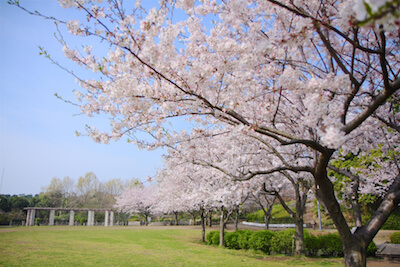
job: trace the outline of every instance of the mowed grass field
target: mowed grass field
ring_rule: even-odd
[[[342,266],[344,262],[340,259],[316,259],[279,256],[271,256],[251,251],[233,250],[210,246],[200,242],[201,228],[189,227],[92,227],[36,226],[32,227],[0,228],[0,266],[231,266]]]

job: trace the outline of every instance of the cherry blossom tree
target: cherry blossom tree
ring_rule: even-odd
[[[276,155],[277,160],[257,171],[243,170],[235,180],[247,181],[261,175],[283,172],[310,175],[314,179],[316,195],[324,204],[334,222],[343,241],[346,266],[366,266],[366,248],[400,200],[400,175],[396,157],[399,149],[399,116],[393,100],[398,98],[400,85],[399,68],[399,28],[398,1],[349,0],[332,2],[319,0],[214,1],[163,0],[157,7],[145,10],[138,1],[128,14],[120,1],[110,0],[106,3],[78,0],[59,0],[64,8],[75,8],[86,14],[87,21],[56,21],[65,25],[72,35],[97,37],[111,47],[108,56],[96,56],[89,45],[81,51],[72,48],[60,37],[65,56],[80,65],[101,75],[101,79],[87,80],[76,76],[83,89],[76,92],[82,112],[90,116],[105,112],[110,117],[111,129],[105,133],[94,127],[88,127],[88,133],[95,141],[106,143],[128,135],[131,142],[143,148],[153,149],[165,145],[174,146],[180,139],[168,125],[177,117],[184,117],[203,125],[205,130],[218,129],[228,131],[240,131],[252,136]],[[394,170],[385,174],[387,183],[382,186],[382,202],[371,219],[353,233],[342,213],[328,173],[330,162],[347,153],[367,153],[382,144]],[[280,152],[289,146],[303,151],[297,161],[288,160]],[[376,169],[356,174],[374,182],[383,171]],[[155,142],[140,138],[139,132],[145,132],[154,138]],[[13,4],[19,6],[19,2],[14,0]],[[348,170],[335,169],[343,173]]]
[[[224,233],[226,225],[231,216],[248,197],[253,187],[253,183],[256,179],[244,182],[233,181],[230,177],[220,171],[210,167],[198,164],[194,164],[190,149],[170,149],[168,155],[164,160],[165,166],[163,170],[159,172],[156,179],[160,188],[159,194],[160,200],[158,207],[162,211],[177,210],[181,211],[196,210],[200,210],[202,221],[202,240],[205,241],[205,227],[204,212],[208,210],[215,209],[219,210],[221,214],[220,225],[220,245],[224,246]],[[184,147],[190,143],[186,142]],[[189,155],[185,154],[189,151]]]
[[[173,166],[169,167],[166,167],[158,172],[155,179],[159,187],[159,201],[155,209],[161,213],[168,214],[175,214],[175,224],[178,225],[178,216],[180,212],[195,212],[200,210],[203,202],[201,198],[193,199],[192,194],[195,188],[194,182],[194,171],[188,169],[183,166]]]
[[[139,186],[139,185],[132,188],[126,190],[122,192],[120,196],[116,197],[116,204],[113,206],[121,212],[132,214],[138,214],[143,220],[146,226],[148,225],[148,218],[152,214],[153,210],[158,202],[158,189],[155,185],[145,186]]]
[[[197,136],[195,139],[192,134],[187,141],[182,143],[179,147],[180,154],[170,153],[173,156],[186,158],[187,161],[193,164],[211,168],[218,171],[234,180],[241,180],[242,175],[251,173],[255,174],[260,173],[246,182],[251,182],[247,184],[247,191],[243,191],[244,198],[252,194],[255,190],[259,196],[261,194],[273,196],[279,200],[287,212],[294,218],[296,234],[296,254],[305,254],[304,231],[303,227],[304,223],[303,216],[308,194],[312,186],[312,177],[304,173],[297,174],[282,170],[278,172],[264,173],[264,169],[268,167],[273,168],[276,161],[283,160],[290,163],[302,161],[307,162],[307,155],[301,150],[289,150],[285,147],[279,151],[271,147],[262,145],[257,139],[239,132],[231,132],[227,133],[224,131],[218,134],[214,131],[215,136],[211,139],[203,136]],[[295,200],[295,211],[289,208],[284,199],[288,199]]]
[[[198,210],[201,216],[202,236],[202,241],[205,242],[205,233],[206,233],[204,216],[206,211],[211,207],[210,202],[210,195],[211,193],[207,186],[201,183],[203,177],[199,177],[198,167],[187,164],[183,164],[180,160],[165,155],[164,162],[164,168],[158,171],[155,179],[160,188],[159,193],[159,198],[160,200],[156,208],[159,212],[164,213],[177,212],[181,211],[185,212]]]

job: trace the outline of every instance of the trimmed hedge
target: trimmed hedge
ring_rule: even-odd
[[[238,239],[239,247],[242,249],[248,249],[250,248],[249,241],[250,238],[254,232],[255,231],[249,230],[243,230],[239,232],[241,233],[240,234]]]
[[[236,231],[234,232],[229,232],[225,233],[225,246],[232,249],[240,249],[239,242],[239,238],[241,234],[241,232],[240,231]]]
[[[208,243],[208,244],[213,245],[219,245],[219,231],[211,231],[206,235],[206,239]]]
[[[261,230],[263,231],[258,231],[253,233],[250,238],[249,241],[249,246],[250,248],[255,250],[259,250],[265,253],[269,254],[271,250],[271,241],[275,234],[275,233],[269,230]]]
[[[390,237],[390,242],[396,244],[400,244],[400,232],[395,232],[391,234]]]
[[[269,230],[252,231],[250,230],[240,230],[233,232],[225,232],[225,247],[232,249],[253,249],[257,251],[261,251],[268,254],[272,252],[280,254],[291,254],[293,249],[293,237],[295,234],[295,229],[289,229],[277,232],[273,232]],[[342,241],[337,233],[333,233],[317,236],[310,234],[305,229],[304,233],[306,256],[316,256],[321,255],[327,257],[342,257],[343,255]],[[211,231],[205,237],[209,245],[219,245],[219,231]],[[367,249],[367,256],[375,256],[377,248],[374,242],[371,242]],[[392,234],[390,238],[392,243],[396,241],[400,243],[400,231]]]
[[[381,229],[394,230],[400,230],[400,213],[399,211],[395,211],[389,216],[385,223],[382,227]]]
[[[343,251],[342,242],[340,236],[336,233],[327,233],[329,234],[322,235],[317,238],[320,240],[320,249],[321,249],[324,256],[332,257],[332,256],[336,257],[340,257],[343,256]]]
[[[305,234],[305,240],[306,255],[309,256],[317,256],[318,253],[321,247],[321,239],[311,234]]]
[[[293,229],[288,229],[286,230],[277,232],[273,237],[272,236],[271,243],[272,251],[276,253],[289,254],[293,253],[292,252],[293,237],[295,234],[295,230]]]

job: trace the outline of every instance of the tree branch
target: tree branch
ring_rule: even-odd
[[[299,16],[313,20],[315,22],[317,22],[330,30],[334,32],[343,38],[348,42],[358,49],[359,49],[364,52],[375,54],[379,54],[379,51],[364,47],[350,39],[348,35],[342,32],[328,23],[322,20],[320,20],[304,12],[304,10],[301,11],[297,9],[292,8],[278,1],[272,0],[268,0],[268,1],[281,7]]]
[[[369,243],[377,233],[383,225],[394,209],[399,206],[400,200],[400,174],[398,174],[394,181],[387,192],[377,210],[373,214],[371,219],[365,226],[355,233],[358,236],[362,236],[367,244]]]
[[[339,129],[347,134],[348,134],[358,127],[360,125],[369,117],[382,105],[387,101],[389,97],[393,95],[399,88],[400,90],[400,78],[399,78],[394,81],[395,82],[389,83],[389,87],[385,88],[384,89],[381,93],[374,98],[370,104],[365,110],[361,112],[359,116],[358,116],[349,123],[343,126]]]
[[[295,214],[295,212],[290,209],[285,202],[282,197],[277,190],[267,190],[266,185],[264,182],[264,191],[268,194],[275,196],[280,202],[284,209],[292,216],[296,215]]]
[[[353,174],[349,171],[342,169],[336,167],[332,165],[328,165],[328,168],[351,179],[352,180],[351,189],[352,187],[351,200],[353,210],[353,214],[356,225],[356,227],[361,227],[362,225],[361,209],[358,200],[359,198],[358,193],[360,181],[360,179],[358,176]]]

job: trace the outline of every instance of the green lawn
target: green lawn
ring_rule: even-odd
[[[231,266],[342,266],[342,260],[332,259],[315,259],[278,256],[270,256],[250,251],[237,251],[206,245],[200,242],[200,231],[189,227],[185,228],[165,227],[160,228],[144,227],[84,227],[42,226],[35,227],[0,228],[0,266]]]

